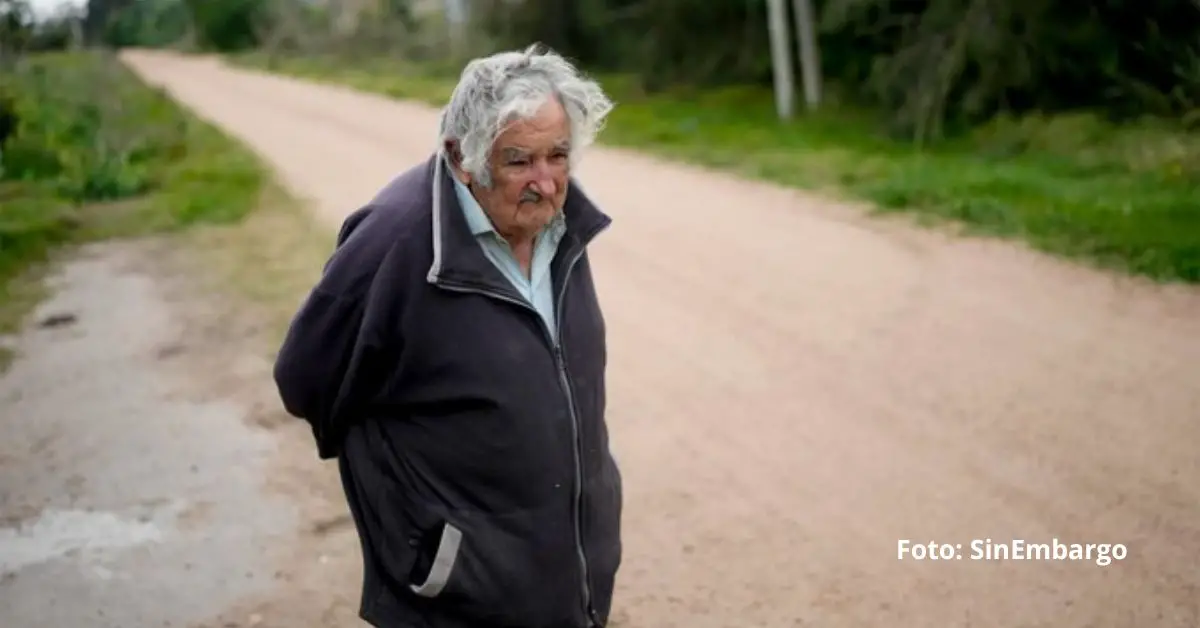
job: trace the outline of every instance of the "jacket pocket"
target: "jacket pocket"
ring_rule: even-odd
[[[462,532],[450,522],[443,522],[438,533],[435,548],[431,554],[427,552],[428,562],[419,561],[415,570],[425,573],[418,582],[415,578],[409,585],[413,593],[421,597],[430,598],[438,597],[451,578],[462,546]]]
[[[579,624],[583,616],[580,567],[569,506],[564,505],[499,514],[470,511],[453,511],[430,533],[409,587],[418,596],[433,598],[471,622],[531,628],[569,626]]]

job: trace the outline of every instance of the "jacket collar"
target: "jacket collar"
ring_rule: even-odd
[[[440,151],[433,157],[431,167],[433,261],[427,274],[427,282],[437,285],[458,284],[470,287],[487,288],[507,294],[513,291],[508,282],[488,260],[482,251],[457,197],[452,176]],[[576,180],[571,179],[563,210],[563,219],[567,227],[551,267],[556,285],[562,283],[565,266],[573,262],[594,237],[611,223],[611,218],[599,210],[583,191]]]

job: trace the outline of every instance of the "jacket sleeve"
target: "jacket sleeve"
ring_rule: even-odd
[[[317,289],[312,292],[292,321],[275,362],[274,377],[285,409],[293,416],[313,422],[328,419],[355,347],[361,326],[362,312],[358,301],[324,293]]]
[[[288,413],[311,424],[321,458],[333,458],[340,446],[338,406],[358,356],[362,352],[365,299],[361,290],[353,289],[354,277],[363,275],[362,265],[371,263],[370,257],[351,250],[361,245],[349,237],[363,218],[366,211],[360,210],[347,219],[339,233],[337,249],[325,266],[323,275],[292,320],[274,364],[274,378],[283,406]]]

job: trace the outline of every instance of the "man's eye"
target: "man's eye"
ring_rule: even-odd
[[[550,156],[553,161],[562,161],[567,159],[568,155],[565,153],[555,153]]]
[[[518,167],[523,167],[528,165],[528,160],[520,159],[515,160],[510,160],[508,163],[509,166]]]

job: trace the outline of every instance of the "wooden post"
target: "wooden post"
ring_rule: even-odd
[[[777,113],[781,120],[788,120],[792,118],[794,106],[794,81],[790,50],[790,35],[786,15],[786,7],[783,0],[768,0],[768,25],[769,29]]]
[[[806,103],[809,110],[814,110],[819,106],[822,96],[821,91],[823,80],[812,0],[792,0],[796,30],[798,38],[800,63]]]

